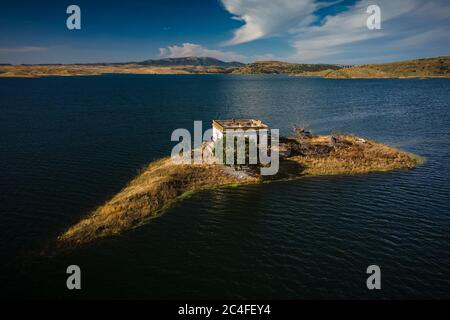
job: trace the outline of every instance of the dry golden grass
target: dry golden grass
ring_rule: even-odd
[[[418,156],[369,140],[361,140],[360,138],[350,135],[342,135],[339,139],[343,141],[342,145],[336,147],[329,154],[308,156],[296,156],[288,159],[302,164],[304,175],[327,175],[350,174],[360,174],[364,173],[389,171],[399,169],[409,169],[421,164],[424,160]],[[329,136],[320,136],[312,139],[307,143],[314,144],[324,144],[329,142]]]
[[[232,174],[222,165],[178,165],[173,163],[170,158],[164,158],[151,164],[146,168],[121,191],[99,208],[63,233],[58,239],[58,244],[62,247],[68,244],[77,245],[93,241],[98,238],[116,235],[124,231],[140,225],[148,219],[155,216],[160,212],[185,195],[199,190],[234,184],[258,183],[262,181],[262,177],[238,177]],[[361,174],[371,172],[413,168],[424,161],[420,157],[398,150],[370,140],[363,140],[357,137],[349,135],[343,135],[339,137],[339,143],[332,151],[323,155],[300,156],[291,157],[281,162],[279,174],[270,180],[293,179],[308,175]],[[317,136],[301,143],[313,145],[329,144],[330,136]]]
[[[446,78],[450,77],[450,57],[446,56],[442,57],[439,57],[404,61],[380,64],[372,64],[357,66],[335,70],[327,70],[316,72],[312,72],[301,74],[299,75],[308,76],[319,76],[327,78],[416,78],[427,77]]]
[[[236,183],[246,183],[257,182],[256,178],[249,177],[243,180],[231,175],[224,171],[224,167],[219,165],[181,165],[173,164],[170,158],[164,158],[153,163],[144,170],[114,197],[78,223],[71,227],[57,239],[61,242],[76,244],[86,243],[98,238],[114,235],[139,225],[147,218],[155,215],[185,193],[197,191],[202,189],[228,185]]]
[[[237,74],[288,74],[292,75],[299,74],[307,72],[318,72],[322,70],[330,71],[331,70],[340,69],[340,67],[336,65],[328,64],[303,64],[291,63],[280,61],[257,61],[246,65],[232,70],[232,73]]]
[[[134,64],[126,64],[122,65],[12,65],[0,66],[0,77],[29,77],[62,76],[83,76],[109,74],[181,74],[204,73],[224,73],[223,69],[213,67],[191,66],[158,67],[152,66],[146,66]]]

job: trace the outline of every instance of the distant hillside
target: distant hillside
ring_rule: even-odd
[[[330,64],[300,64],[277,61],[260,61],[251,63],[239,68],[235,69],[232,73],[245,74],[291,74],[289,75],[300,74],[306,72],[316,72],[326,70],[337,70],[342,68],[342,66]]]
[[[225,68],[232,67],[240,67],[245,65],[239,62],[225,62],[214,58],[206,57],[184,57],[180,58],[168,58],[155,60],[151,59],[136,63],[140,65],[151,66],[192,66],[215,67],[221,67]]]
[[[31,77],[54,76],[70,76],[111,74],[214,74],[285,74],[293,76],[317,76],[327,78],[407,78],[414,77],[418,78],[437,77],[443,77],[450,78],[450,56],[379,64],[372,64],[356,66],[346,66],[330,64],[300,64],[275,61],[263,61],[251,63],[246,65],[238,62],[225,62],[214,58],[202,57],[171,58],[156,60],[148,60],[141,62],[115,63],[69,64],[21,65],[0,65],[0,77]]]
[[[86,63],[64,64],[40,64],[31,65],[27,64],[17,65],[0,65],[0,77],[32,77],[55,76],[79,76],[109,74],[194,74],[229,73],[237,67],[245,66],[239,62],[225,62],[217,59],[206,57],[185,57],[183,58],[171,58],[155,60],[148,60],[140,62],[108,63]]]
[[[356,66],[337,70],[329,70],[307,74],[310,75],[315,75],[327,78],[394,78],[417,77],[450,77],[450,56],[444,57],[428,58],[381,64],[372,64]]]

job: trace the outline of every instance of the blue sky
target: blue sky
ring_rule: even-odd
[[[450,54],[450,1],[444,0],[336,0],[197,0],[187,1],[129,0],[120,2],[104,1],[43,1],[19,1],[1,4],[0,17],[0,63],[69,63],[138,61],[152,58],[175,57],[195,55],[215,57],[226,61],[237,60],[248,62],[256,60],[277,59],[295,62],[352,63],[380,62]],[[66,7],[76,3],[81,9],[81,30],[67,30],[66,25]],[[370,30],[366,27],[367,7],[373,3],[381,8],[382,30]]]

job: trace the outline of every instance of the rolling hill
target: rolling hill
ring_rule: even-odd
[[[211,57],[190,57],[147,60],[140,62],[114,63],[64,64],[16,65],[0,65],[0,77],[31,77],[54,76],[71,76],[113,74],[228,74],[284,74],[292,76],[315,76],[334,79],[357,78],[429,78],[433,77],[450,78],[450,56],[441,56],[443,57],[428,58],[388,63],[347,66],[332,64],[302,64],[277,61],[262,61],[246,64],[238,62],[225,62]]]
[[[232,73],[245,74],[286,74],[291,75],[300,74],[306,72],[316,72],[326,70],[337,70],[343,67],[342,66],[330,64],[303,64],[291,63],[279,61],[257,61],[236,69],[232,71]]]
[[[450,77],[450,56],[442,56],[444,57],[427,58],[404,61],[380,64],[371,64],[355,66],[347,68],[343,68],[338,70],[328,70],[306,74],[309,75],[314,75],[329,78],[399,78],[444,77]]]
[[[245,64],[238,62],[225,62],[214,58],[208,57],[183,57],[179,58],[169,58],[153,60],[153,59],[143,61],[136,63],[140,65],[151,66],[165,66],[163,67],[172,66],[191,66],[214,67],[220,67],[224,68],[235,67],[241,67],[245,65]]]

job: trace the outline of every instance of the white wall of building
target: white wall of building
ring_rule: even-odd
[[[213,141],[216,141],[222,139],[223,135],[223,133],[218,129],[214,126],[213,127]]]

